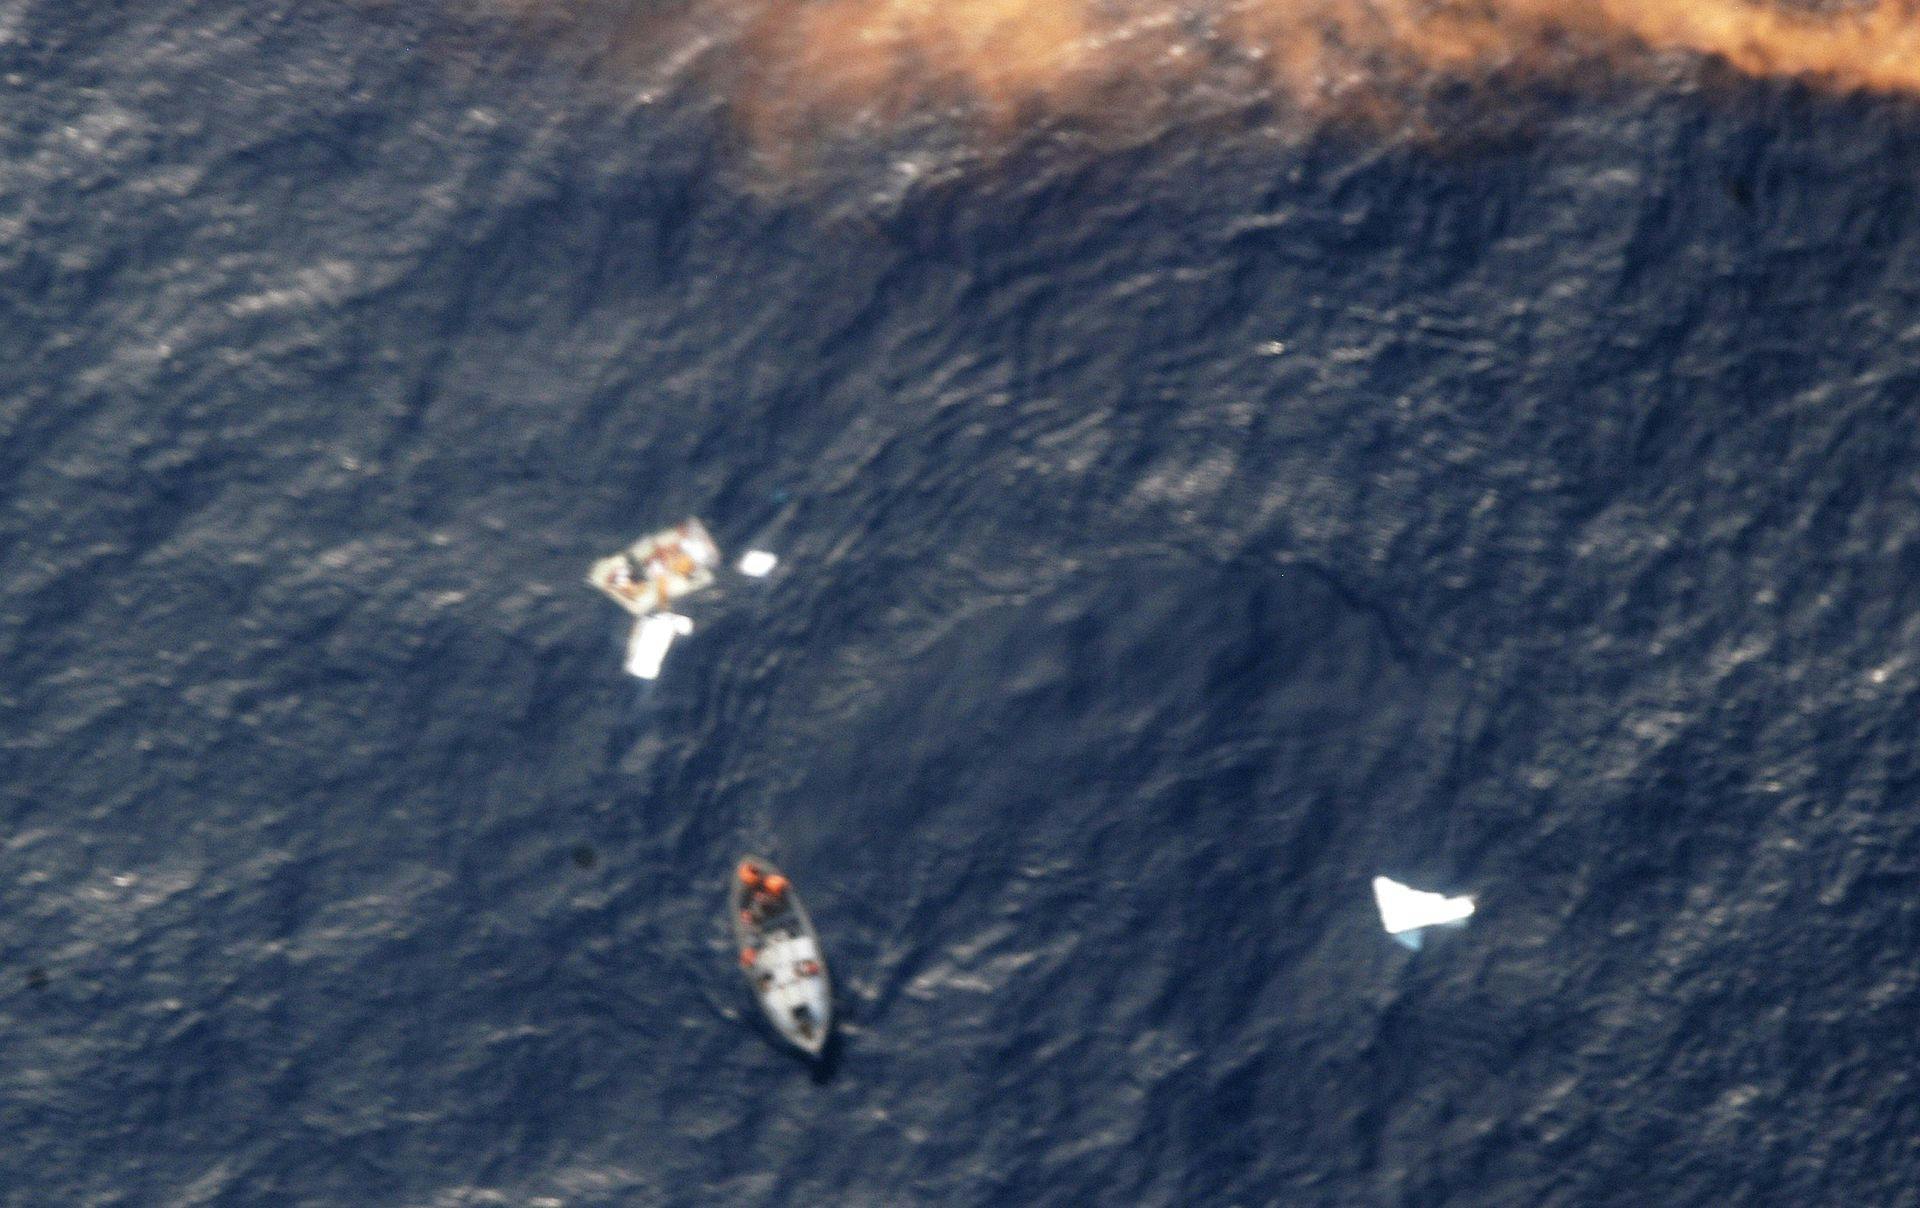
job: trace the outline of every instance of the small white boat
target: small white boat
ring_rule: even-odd
[[[795,890],[771,860],[747,855],[739,861],[732,879],[730,902],[733,931],[743,971],[767,1018],[781,1036],[810,1056],[821,1054],[831,1030],[831,989],[817,933]]]
[[[637,617],[644,617],[667,609],[672,603],[711,586],[722,557],[719,548],[705,526],[694,517],[638,540],[627,549],[594,562],[587,581]]]

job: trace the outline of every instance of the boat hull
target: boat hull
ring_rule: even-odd
[[[812,1057],[821,1054],[832,1028],[831,983],[818,935],[801,899],[790,884],[777,901],[753,894],[736,874],[731,880],[730,909],[735,944],[748,985],[769,1022],[784,1040]],[[763,877],[784,876],[774,864],[758,856],[744,856],[740,863],[753,865]]]

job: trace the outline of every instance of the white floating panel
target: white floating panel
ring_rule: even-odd
[[[693,632],[693,622],[687,616],[671,613],[653,613],[637,620],[630,634],[626,654],[625,669],[630,675],[649,680],[658,678],[667,653],[675,639]]]
[[[1474,913],[1474,902],[1470,896],[1452,897],[1439,893],[1414,889],[1382,876],[1375,876],[1372,885],[1384,929],[1410,948],[1418,948],[1428,927],[1462,922]]]
[[[778,565],[779,559],[775,554],[764,550],[747,550],[739,560],[737,566],[740,573],[752,577],[765,577]]]

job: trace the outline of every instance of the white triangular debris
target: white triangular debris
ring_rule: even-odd
[[[740,573],[752,577],[765,577],[777,566],[779,560],[775,554],[762,550],[748,550],[742,555],[737,565]]]
[[[671,613],[653,613],[637,620],[629,637],[625,666],[627,672],[639,678],[652,680],[658,677],[666,655],[676,637],[688,635],[694,630],[691,619],[683,615]]]
[[[1449,897],[1442,894],[1414,889],[1381,876],[1375,876],[1372,885],[1384,929],[1395,936],[1410,935],[1410,946],[1417,947],[1421,928],[1462,921],[1474,913],[1474,903],[1470,896]]]

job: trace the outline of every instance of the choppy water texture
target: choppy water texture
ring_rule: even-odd
[[[1920,107],[1683,63],[1564,91],[1521,82],[1525,116],[1464,141],[1236,104],[1105,139],[1041,115],[987,153],[933,121],[842,129],[799,177],[755,138],[706,53],[582,56],[588,33],[426,5],[0,1],[0,1135],[0,1203],[29,1205],[1228,1204],[1899,1204],[1920,1178],[1914,1042],[1920,607]],[[795,874],[828,941],[844,1022],[831,1064],[811,1075],[758,1027],[725,944],[723,877],[743,849],[765,850]],[[785,556],[775,577],[715,596],[653,690],[621,676],[618,614],[579,581],[590,558],[683,513]],[[1480,899],[1472,925],[1409,954],[1380,934],[1366,886],[1379,873]]]

